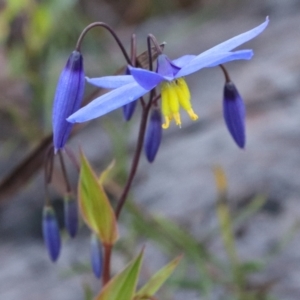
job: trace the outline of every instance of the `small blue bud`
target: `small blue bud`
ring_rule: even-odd
[[[70,237],[74,238],[76,236],[78,229],[78,205],[76,200],[72,197],[66,196],[64,200],[64,219],[65,227],[67,230],[70,236]]]
[[[54,262],[58,259],[60,251],[61,245],[60,235],[59,228],[55,213],[52,207],[48,206],[45,206],[43,210],[43,219],[42,223],[43,235],[44,241],[51,259]]]
[[[226,82],[224,88],[223,111],[224,118],[229,131],[236,143],[240,148],[245,148],[245,116],[246,112],[244,103],[235,86],[232,82]]]
[[[162,119],[161,114],[159,109],[156,108],[152,110],[148,124],[144,142],[144,148],[146,156],[149,162],[152,163],[154,160],[159,148],[161,142],[162,134]]]
[[[135,110],[137,102],[137,100],[135,100],[123,106],[123,116],[125,120],[126,121],[130,121]],[[130,71],[127,67],[125,73],[126,75],[130,75]]]
[[[133,101],[123,106],[123,116],[126,121],[129,121],[131,118],[134,112],[136,107],[137,101]]]
[[[80,52],[75,50],[71,54],[64,69],[63,70],[58,81],[58,82],[54,99],[52,119],[53,125],[53,140],[55,152],[60,149],[63,148],[70,134],[73,124],[66,121],[69,116],[79,109],[83,98],[84,92],[85,78],[83,66],[83,58]]]
[[[95,233],[92,233],[91,238],[91,264],[94,275],[98,278],[100,278],[102,275],[103,267],[103,263],[102,246],[99,239]]]

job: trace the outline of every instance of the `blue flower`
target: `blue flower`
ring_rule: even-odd
[[[246,112],[244,103],[234,84],[231,82],[226,82],[224,87],[223,110],[224,119],[228,129],[231,135],[237,144],[241,148],[245,148],[245,116]]]
[[[52,207],[48,206],[45,206],[43,210],[43,219],[42,223],[43,235],[44,241],[51,259],[54,262],[58,259],[60,251],[61,245],[60,235],[58,223],[56,217],[56,215]]]
[[[62,72],[58,81],[58,82],[54,99],[52,119],[53,127],[53,141],[55,152],[63,148],[70,134],[73,125],[66,121],[66,118],[79,109],[83,98],[85,81],[84,77],[83,60],[81,53],[77,51],[73,51],[70,56],[65,67]]]
[[[144,142],[144,148],[147,159],[151,164],[154,160],[159,148],[161,142],[162,134],[162,125],[161,114],[159,110],[160,109],[154,108],[151,113],[150,116],[149,123],[148,121],[147,129]]]
[[[174,119],[177,125],[181,125],[180,115],[179,113],[180,107],[186,110],[193,121],[199,117],[193,111],[190,100],[190,93],[187,85],[183,77],[198,71],[203,68],[216,66],[230,61],[242,59],[247,60],[251,59],[253,54],[252,50],[242,50],[230,52],[233,49],[259,35],[266,27],[269,21],[267,17],[265,22],[251,30],[239,35],[220,44],[198,55],[185,55],[172,61],[164,54],[159,55],[157,62],[157,67],[156,72],[149,71],[144,69],[129,67],[131,75],[110,76],[99,78],[87,79],[88,82],[99,87],[114,89],[108,93],[97,98],[93,101],[70,116],[67,120],[72,123],[76,122],[80,123],[102,116],[139,98],[154,88],[161,84],[162,110],[165,120],[162,128],[168,128],[170,121]]]

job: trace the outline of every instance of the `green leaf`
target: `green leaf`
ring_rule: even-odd
[[[106,179],[108,179],[111,172],[115,165],[115,160],[113,160],[108,166],[100,175],[98,180],[101,186],[102,185],[108,180]]]
[[[78,191],[79,199],[79,205],[82,216],[84,220],[91,230],[97,234],[104,245],[113,245],[116,241],[118,237],[118,232],[116,218],[112,207],[102,186],[98,181],[97,177],[92,170],[88,162],[83,153],[81,153],[81,166]]]
[[[84,292],[84,300],[92,300],[93,298],[93,293],[91,288],[88,284],[84,284],[83,286]]]
[[[257,261],[249,261],[242,263],[240,266],[242,272],[245,273],[250,274],[248,273],[253,273],[262,271],[265,266],[265,263]]]
[[[125,267],[125,269],[110,280],[104,287],[100,293],[96,298],[96,300],[132,300],[135,292],[138,278],[140,271],[141,264],[143,256],[143,249],[140,254]]]
[[[142,299],[153,296],[160,288],[169,277],[170,277],[174,270],[177,266],[182,258],[182,255],[181,255],[162,268],[156,273],[152,276],[150,280],[136,293],[135,298],[136,299]]]

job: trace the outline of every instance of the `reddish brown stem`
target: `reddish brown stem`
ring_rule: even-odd
[[[132,163],[130,172],[125,186],[122,194],[118,202],[115,212],[116,217],[118,220],[121,211],[126,200],[129,191],[137,170],[139,162],[142,149],[147,122],[148,116],[150,109],[152,101],[150,100],[146,107],[143,108],[142,116],[140,126],[139,134],[136,148]]]
[[[225,67],[221,64],[218,66],[222,69],[225,79],[226,83],[230,82],[231,80],[228,72]]]
[[[108,282],[110,279],[110,263],[111,259],[112,247],[111,245],[104,245],[104,264],[103,271],[102,282],[104,287]]]

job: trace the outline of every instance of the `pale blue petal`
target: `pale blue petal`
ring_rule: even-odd
[[[189,63],[192,59],[196,58],[196,55],[185,55],[183,56],[182,56],[172,61],[172,63],[180,68],[181,68],[185,65]]]
[[[129,66],[129,69],[131,74],[134,78],[137,83],[145,89],[149,91],[154,88],[161,82],[164,80],[172,80],[173,78],[166,77],[154,72],[139,68],[134,68]]]
[[[160,54],[157,59],[157,68],[156,72],[165,78],[173,78],[175,73],[177,73],[180,68],[179,68],[176,66],[172,66],[172,64],[169,58],[164,54]],[[175,67],[175,71],[174,69]]]
[[[90,103],[73,114],[66,120],[71,123],[80,123],[88,121],[104,115],[135,100],[139,98],[149,91],[144,89],[137,83],[133,82],[111,91],[97,98]]]
[[[224,63],[231,60],[236,56],[236,52],[226,52],[224,53],[216,53],[205,55],[202,53],[192,60],[186,65],[176,74],[175,78],[177,78],[191,74],[203,68],[208,67],[212,65],[217,62],[219,63],[217,64]],[[248,57],[248,53],[244,53],[244,57]]]
[[[202,53],[205,54],[211,54],[217,52],[225,52],[230,51],[235,48],[250,40],[254,38],[261,33],[262,33],[267,26],[269,22],[269,18],[267,16],[265,22],[258,26],[246,32],[232,38],[222,43],[215,46],[204,52]]]
[[[86,77],[87,82],[95,86],[108,89],[113,89],[118,88],[127,84],[131,83],[135,81],[133,77],[130,75],[116,75],[114,76],[108,76],[96,78],[90,78]]]
[[[253,56],[253,51],[251,50],[242,50],[238,51],[232,52],[232,55],[224,59],[219,60],[208,66],[206,67],[214,67],[221,64],[231,61],[236,60],[250,60]]]

